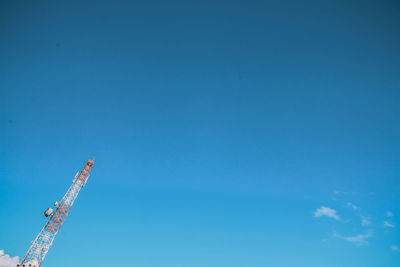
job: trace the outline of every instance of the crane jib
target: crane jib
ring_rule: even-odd
[[[18,267],[39,267],[42,263],[54,240],[80,191],[87,182],[90,172],[94,164],[94,160],[88,160],[80,172],[78,172],[74,179],[72,184],[60,202],[54,202],[55,207],[56,205],[54,213],[50,207],[45,212],[45,216],[49,218],[45,225],[32,243],[30,247]]]

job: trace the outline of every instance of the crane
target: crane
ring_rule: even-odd
[[[80,191],[86,184],[90,174],[90,172],[94,164],[94,160],[88,160],[80,172],[77,173],[74,178],[72,184],[60,202],[54,202],[55,210],[49,208],[44,212],[44,216],[50,218],[32,243],[23,259],[16,267],[39,267],[42,263],[63,223]]]

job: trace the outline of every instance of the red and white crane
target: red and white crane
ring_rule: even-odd
[[[44,215],[49,218],[47,222],[41,231],[31,245],[28,251],[22,260],[18,267],[39,267],[42,263],[54,240],[80,191],[86,184],[90,174],[90,172],[94,164],[94,160],[88,160],[82,170],[76,174],[70,187],[60,202],[54,202],[55,210],[49,208],[45,211]]]

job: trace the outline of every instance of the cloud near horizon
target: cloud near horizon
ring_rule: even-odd
[[[355,211],[360,210],[360,208],[352,203],[350,202],[348,202],[347,204],[347,208],[348,207],[354,210]]]
[[[7,254],[5,254],[4,250],[0,250],[0,267],[16,267],[16,266],[19,262],[19,258],[18,256],[12,257]]]
[[[336,210],[329,208],[330,207],[321,206],[321,207],[317,209],[314,213],[314,217],[319,217],[324,216],[332,218],[336,220],[340,220],[340,218],[337,214]]]
[[[372,224],[371,219],[370,221],[370,217],[362,216],[361,217],[361,225],[364,226],[368,226]]]
[[[360,246],[364,245],[368,243],[367,240],[368,238],[372,237],[372,231],[369,231],[365,234],[361,234],[354,236],[343,236],[336,233],[334,233],[334,236],[338,238],[342,239],[355,244],[358,246]]]
[[[384,225],[383,223],[384,228],[395,228],[395,224],[393,222],[385,221],[384,220]]]
[[[393,217],[394,216],[392,212],[390,211],[388,211],[384,214],[388,217]]]

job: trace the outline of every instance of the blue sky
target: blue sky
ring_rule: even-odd
[[[399,4],[394,1],[117,1],[1,1],[0,9],[0,249],[12,256],[23,256],[30,244],[45,222],[42,212],[65,193],[76,173],[90,157],[97,156],[91,178],[79,196],[42,267],[87,266],[198,267],[244,266],[355,267],[397,266],[400,262],[399,209],[400,163],[400,59]]]

